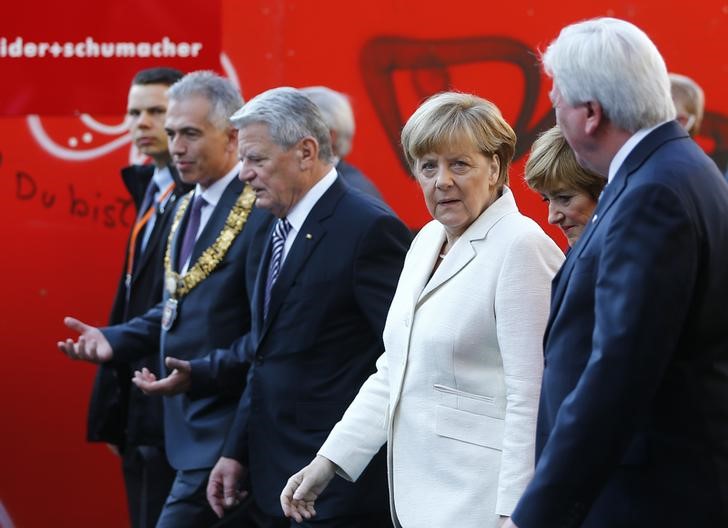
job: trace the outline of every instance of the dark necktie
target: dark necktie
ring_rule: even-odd
[[[278,220],[272,234],[271,243],[271,254],[266,285],[264,303],[264,317],[267,317],[272,288],[278,277],[282,265],[284,249],[286,238],[291,229],[291,226],[287,219],[283,218]]]
[[[152,214],[149,213],[149,208],[153,206],[155,195],[160,189],[152,179],[148,185],[144,196],[139,208],[137,217],[132,236],[134,248],[131,255],[132,256],[130,264],[136,265],[134,255],[139,255],[144,251],[145,245],[146,231]]]
[[[153,204],[154,198],[159,189],[157,185],[154,180],[151,180],[147,188],[140,207],[139,210],[138,219],[142,217],[148,210],[151,205]]]
[[[200,195],[195,197],[187,224],[181,249],[179,254],[178,269],[181,271],[189,258],[192,252],[200,225],[202,207],[208,202]]]

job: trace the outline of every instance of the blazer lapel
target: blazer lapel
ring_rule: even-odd
[[[331,186],[323,195],[310,211],[299,232],[284,262],[277,280],[272,289],[268,313],[263,325],[262,339],[278,312],[288,290],[315,249],[326,234],[326,229],[321,223],[333,214],[337,204],[346,190],[338,177]],[[264,274],[262,281],[267,280],[267,264]],[[259,283],[261,295],[265,288],[264,284]]]
[[[123,182],[133,201],[136,212],[135,222],[139,215],[139,209],[148,185],[152,178],[154,173],[154,165],[131,165],[121,170],[121,177]]]
[[[409,291],[408,296],[411,300],[411,310],[413,310],[431,282],[432,270],[436,263],[446,238],[445,232],[441,224],[433,222],[433,227],[427,226],[420,233],[418,242],[412,245],[408,259],[418,263],[418,267],[413,267],[412,273],[404,274],[400,277],[400,283],[397,287],[401,289],[404,283]]]
[[[592,217],[583,233],[568,255],[564,263],[552,282],[552,297],[550,314],[546,330],[546,336],[563,300],[564,294],[576,261],[584,251],[602,219],[615,203],[625,189],[630,175],[640,168],[644,162],[658,148],[667,141],[688,136],[677,122],[673,121],[662,125],[646,136],[627,157],[612,181],[605,188]]]
[[[440,287],[455,275],[473,259],[476,254],[470,243],[470,239],[464,239],[462,236],[456,243],[422,290],[417,301],[417,306],[421,303],[434,291]],[[433,249],[439,254],[442,243]]]
[[[259,330],[257,335],[262,337],[262,330],[264,323],[264,295],[268,272],[268,269],[271,256],[271,248],[272,242],[271,238],[273,230],[277,222],[273,221],[267,231],[265,241],[266,239],[265,247],[257,270],[254,289],[251,295],[251,306],[252,304],[251,317],[253,318],[252,325]]]
[[[140,273],[150,262],[151,257],[157,254],[157,249],[159,244],[166,244],[167,240],[161,238],[167,224],[164,213],[161,210],[158,215],[148,241],[144,250],[141,254],[135,268],[134,278],[138,277]],[[174,208],[177,200],[177,195],[172,193],[164,206],[165,210]]]
[[[236,176],[228,185],[220,198],[203,230],[195,242],[191,256],[190,267],[206,249],[214,243],[224,226],[231,209],[242,191],[244,185]]]
[[[179,226],[172,239],[172,243],[170,248],[171,258],[171,267],[175,272],[179,272],[179,267],[178,262],[179,258],[180,244],[181,237],[184,233],[190,214],[191,204],[194,197],[194,191],[190,191],[187,195],[189,198],[188,206],[180,222]],[[176,216],[180,201],[178,200],[177,205],[171,213]]]
[[[418,305],[465,267],[477,254],[473,242],[485,239],[491,228],[505,216],[518,212],[512,193],[508,187],[504,187],[503,195],[487,208],[466,230],[460,237],[451,249],[422,291],[417,302]],[[436,249],[438,253],[444,240],[444,235]]]
[[[586,228],[577,242],[568,253],[564,262],[552,281],[551,308],[547,325],[547,332],[553,320],[563,299],[568,281],[577,259],[582,254],[599,222],[604,213],[609,209],[623,189],[626,181],[623,166],[610,184],[606,187]]]

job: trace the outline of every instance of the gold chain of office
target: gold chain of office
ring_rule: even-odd
[[[254,191],[247,184],[233,206],[227,218],[224,226],[214,243],[203,252],[192,267],[182,276],[174,271],[171,266],[172,242],[174,238],[194,192],[190,191],[183,199],[175,216],[168,239],[164,260],[165,270],[165,286],[173,298],[180,299],[193,289],[213,272],[224,258],[233,242],[244,226],[251,211],[256,198]]]

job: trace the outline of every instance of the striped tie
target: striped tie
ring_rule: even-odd
[[[268,272],[268,276],[266,285],[264,303],[264,318],[267,317],[272,288],[278,277],[282,265],[284,248],[287,235],[290,232],[291,226],[286,217],[278,220],[272,234],[271,243],[271,255]]]

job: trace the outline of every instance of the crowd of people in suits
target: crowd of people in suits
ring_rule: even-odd
[[[519,212],[508,178],[517,138],[495,104],[474,95],[445,91],[422,102],[400,134],[403,152],[432,219],[414,238],[362,172],[345,162],[354,134],[353,112],[345,95],[324,87],[270,89],[244,103],[233,83],[213,73],[155,68],[138,73],[129,89],[128,114],[134,144],[153,163],[121,171],[138,211],[109,325],[99,329],[68,316],[64,322],[79,335],[57,343],[69,358],[99,363],[89,411],[88,440],[108,443],[120,455],[133,527],[444,527],[708,527],[728,524],[728,316],[721,306],[728,293],[728,182],[686,131],[699,128],[704,96],[687,77],[669,77],[665,62],[647,35],[631,23],[602,17],[566,26],[542,55],[557,123],[534,142],[525,171],[525,182],[548,203],[548,222],[559,226],[571,246],[565,255],[534,221]]]

